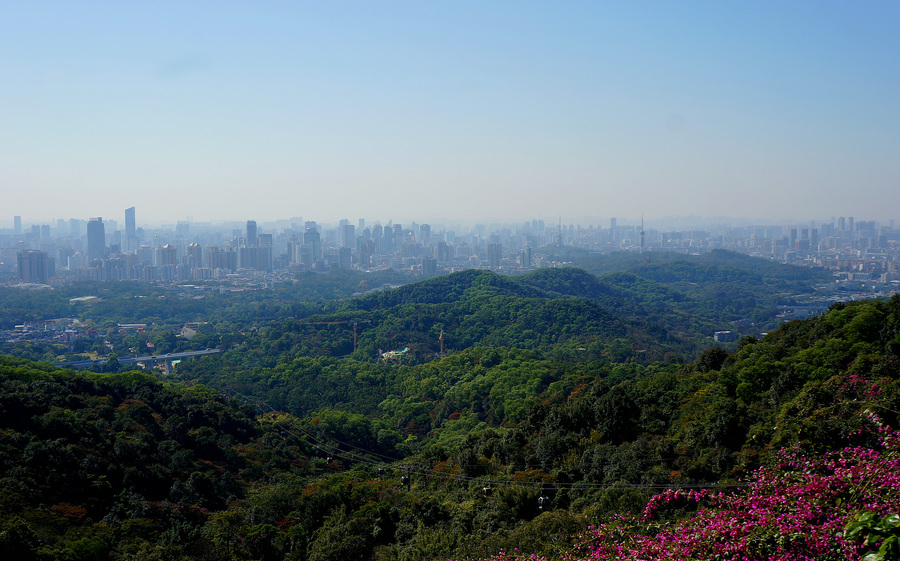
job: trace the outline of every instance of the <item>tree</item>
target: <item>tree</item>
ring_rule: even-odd
[[[107,356],[107,360],[104,366],[104,371],[114,373],[119,371],[121,366],[119,360],[118,356],[114,353],[109,353]]]

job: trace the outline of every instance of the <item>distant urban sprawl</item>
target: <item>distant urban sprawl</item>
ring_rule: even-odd
[[[57,220],[52,224],[26,224],[16,215],[12,229],[0,230],[0,274],[4,285],[57,285],[81,281],[137,280],[158,282],[219,281],[240,284],[268,284],[291,279],[293,275],[307,271],[326,272],[336,269],[374,270],[391,268],[431,276],[477,267],[510,273],[524,272],[537,268],[566,266],[585,254],[621,251],[658,252],[702,253],[715,249],[726,249],[783,262],[823,267],[836,272],[836,281],[851,289],[892,290],[900,283],[900,231],[890,224],[844,217],[802,225],[718,226],[688,230],[667,230],[635,224],[619,224],[614,217],[602,225],[576,225],[532,220],[514,224],[485,224],[457,229],[415,223],[403,224],[359,219],[355,224],[346,219],[329,225],[299,218],[260,223],[253,221],[216,224],[182,221],[171,227],[139,227],[134,206],[124,211],[124,222],[101,218]]]

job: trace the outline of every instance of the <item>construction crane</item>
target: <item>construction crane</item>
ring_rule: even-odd
[[[355,320],[334,321],[312,322],[300,322],[300,325],[340,325],[353,324],[353,350],[357,351],[357,342],[358,338],[357,325],[360,323],[371,323],[371,320],[365,320],[353,319]]]

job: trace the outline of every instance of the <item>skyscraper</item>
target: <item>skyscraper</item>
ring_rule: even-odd
[[[308,228],[304,235],[304,244],[309,248],[311,263],[314,263],[322,258],[321,242],[320,235],[316,228]]]
[[[22,232],[22,223],[21,216],[14,216],[14,233],[19,236]]]
[[[257,223],[253,220],[248,220],[246,226],[246,243],[247,247],[257,247],[258,240],[257,227]]]
[[[340,234],[341,238],[341,247],[355,249],[356,247],[356,238],[355,229],[354,225],[350,224],[341,224],[341,230]]]
[[[136,207],[131,207],[125,210],[125,229],[126,235],[125,244],[125,251],[132,252],[137,248],[136,239],[135,208]]]
[[[105,228],[101,217],[91,218],[87,226],[87,261],[100,260],[105,257]]]

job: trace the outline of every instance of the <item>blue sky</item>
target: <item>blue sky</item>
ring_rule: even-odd
[[[900,6],[894,2],[202,2],[55,2],[38,0],[0,5],[0,177],[7,213],[27,220],[100,216],[122,220],[125,207],[137,206],[139,221],[277,219],[298,216],[313,220],[521,221],[537,218],[585,222],[595,217],[648,218],[689,215],[808,220],[843,215],[882,220],[895,218],[900,202]]]

